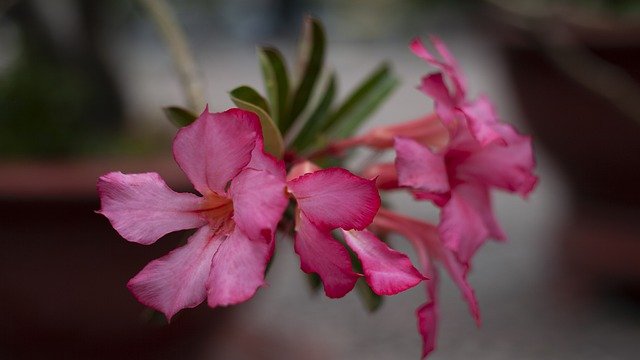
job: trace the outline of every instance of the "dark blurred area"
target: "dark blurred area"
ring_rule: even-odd
[[[483,314],[483,328],[476,330],[454,287],[444,284],[442,322],[438,349],[431,359],[635,359],[640,348],[640,63],[640,0],[482,0],[353,0],[199,0],[187,2],[169,1],[191,44],[211,108],[219,111],[232,106],[227,91],[245,83],[261,88],[259,66],[254,54],[255,44],[276,44],[290,60],[304,15],[312,14],[324,22],[329,40],[329,65],[345,76],[340,90],[348,89],[380,61],[390,60],[404,84],[373,119],[371,126],[412,119],[430,110],[431,104],[414,88],[429,69],[406,49],[411,37],[439,34],[451,48],[467,74],[472,93],[491,96],[504,120],[534,137],[541,185],[527,202],[500,194],[495,199],[496,212],[511,240],[506,244],[486,246],[476,261],[471,281],[477,292]],[[157,29],[139,1],[77,0],[0,0],[0,244],[0,359],[418,359],[420,348],[413,311],[424,299],[423,289],[414,289],[388,300],[379,312],[369,315],[352,295],[338,301],[310,296],[289,242],[282,241],[266,287],[250,302],[236,307],[212,310],[204,306],[179,313],[170,325],[135,301],[126,288],[126,282],[149,261],[166,253],[185,238],[179,233],[148,247],[125,242],[95,210],[99,207],[95,186],[97,177],[109,171],[137,172],[158,171],[174,188],[189,190],[170,153],[170,141],[175,131],[163,116],[161,107],[186,103],[172,61]],[[391,198],[396,206],[412,209],[414,216],[438,220],[434,210],[405,198]]]

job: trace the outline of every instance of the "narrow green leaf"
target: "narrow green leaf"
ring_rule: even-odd
[[[258,56],[260,61],[267,94],[271,106],[271,110],[270,114],[275,124],[279,124],[282,120],[281,119],[286,118],[287,104],[289,96],[289,80],[286,65],[283,57],[277,49],[269,47],[263,47],[258,49]]]
[[[230,91],[230,95],[234,100],[234,98],[251,104],[261,109],[268,114],[270,114],[270,110],[269,105],[265,99],[254,89],[248,86],[240,86]]]
[[[302,70],[298,85],[294,93],[290,111],[287,118],[282,121],[280,127],[285,133],[305,108],[313,91],[321,71],[324,60],[324,55],[326,43],[325,34],[322,26],[318,20],[308,17],[305,21],[302,38],[300,45],[300,62]]]
[[[253,89],[247,86],[241,86],[231,91],[230,96],[235,105],[242,109],[251,111],[257,114],[260,120],[264,139],[264,150],[278,158],[282,158],[284,151],[284,145],[281,133],[269,115],[268,105],[265,99]]]
[[[330,132],[334,138],[343,138],[352,135],[359,127],[381,104],[391,93],[394,88],[398,85],[398,80],[392,73],[390,67],[386,64],[382,64],[362,83],[351,93],[344,102],[330,117],[324,125],[324,132]]]
[[[314,111],[311,114],[298,135],[292,144],[293,148],[298,151],[302,151],[314,143],[322,129],[324,124],[323,121],[327,118],[327,114],[333,102],[336,91],[336,79],[334,74],[332,74],[323,93],[322,97]]]
[[[177,106],[163,107],[163,111],[167,117],[172,123],[178,127],[183,127],[191,124],[197,119],[197,115],[194,114],[190,111],[186,109]]]

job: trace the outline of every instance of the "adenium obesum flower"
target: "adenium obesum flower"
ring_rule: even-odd
[[[106,174],[97,181],[102,206],[99,212],[108,218],[115,229],[127,240],[146,245],[151,244],[167,233],[185,229],[198,229],[188,240],[187,244],[150,263],[128,283],[128,287],[140,302],[165,314],[168,319],[183,308],[195,307],[206,299],[210,307],[234,304],[248,300],[264,282],[265,269],[274,249],[274,238],[276,227],[288,202],[285,192],[285,165],[264,153],[261,127],[257,115],[235,108],[222,113],[209,113],[207,108],[194,123],[181,129],[176,136],[173,145],[175,160],[200,194],[176,193],[155,173],[134,174],[128,175],[117,172]]]
[[[465,80],[454,58],[438,39],[434,37],[433,42],[443,61],[438,60],[426,50],[420,40],[414,40],[410,48],[419,56],[443,72],[423,77],[422,90],[434,99],[437,114],[449,132],[449,142],[443,147],[438,148],[408,138],[396,137],[395,143],[398,184],[413,189],[415,198],[432,201],[442,208],[441,219],[438,228],[441,239],[450,249],[454,250],[461,261],[468,263],[475,252],[487,238],[502,240],[506,237],[492,213],[489,190],[494,187],[519,194],[524,197],[535,187],[538,178],[532,173],[535,166],[530,137],[519,135],[510,125],[500,122],[492,105],[486,97],[482,97],[473,102],[467,101]],[[432,81],[437,74],[441,78],[445,74],[453,85],[453,91],[449,91],[444,82]]]
[[[438,68],[441,72],[431,73],[422,78],[422,82],[419,89],[429,96],[434,99],[434,107],[436,113],[444,125],[448,128],[451,135],[455,135],[463,127],[467,127],[472,135],[482,146],[502,139],[501,135],[493,126],[497,120],[486,97],[481,97],[473,101],[467,99],[467,87],[465,78],[455,59],[444,44],[436,37],[431,38],[435,48],[442,60],[440,60],[426,49],[421,40],[417,38],[412,41],[410,47],[413,52],[428,63]],[[452,85],[452,91],[447,85],[447,81]]]
[[[468,269],[468,265],[459,261],[453,251],[443,245],[438,235],[437,228],[431,224],[381,208],[374,220],[373,227],[381,231],[394,232],[408,239],[416,251],[424,275],[430,278],[426,283],[428,301],[417,309],[418,329],[423,340],[422,358],[426,356],[435,349],[437,324],[439,315],[437,292],[439,275],[436,264],[440,263],[460,290],[469,307],[471,313],[479,326],[480,318],[477,300],[473,290],[466,280]]]
[[[425,278],[413,267],[407,256],[390,248],[365,228],[371,223],[380,206],[380,198],[374,181],[361,178],[341,168],[321,169],[309,162],[304,162],[293,167],[289,174],[287,189],[297,202],[296,219],[295,251],[300,257],[302,270],[308,273],[317,273],[323,282],[326,295],[333,298],[341,297],[352,290],[359,276],[353,271],[348,250],[331,235],[332,230],[340,229],[345,242],[361,261],[366,281],[375,293],[382,295],[393,295],[416,285]]]
[[[468,262],[480,245],[488,238],[502,240],[506,237],[493,215],[490,199],[490,188],[497,188],[517,193],[524,197],[532,191],[537,181],[536,177],[532,172],[535,165],[530,138],[517,134],[510,126],[504,125],[496,128],[506,143],[494,143],[484,146],[480,145],[468,132],[459,132],[449,145],[441,151],[435,152],[410,139],[397,138],[395,146],[397,155],[396,162],[399,185],[413,188],[417,199],[430,200],[442,208],[441,219],[438,229],[443,242],[457,253],[462,261]]]

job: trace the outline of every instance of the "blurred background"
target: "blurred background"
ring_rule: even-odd
[[[243,83],[263,90],[255,45],[273,44],[291,61],[304,15],[313,14],[325,24],[328,40],[327,64],[340,75],[339,91],[343,96],[382,61],[390,61],[402,84],[364,128],[415,118],[431,111],[432,103],[414,87],[430,69],[406,48],[411,38],[435,33],[447,43],[467,74],[472,96],[487,94],[496,104],[502,119],[533,135],[541,183],[527,201],[504,194],[495,195],[495,210],[511,241],[504,244],[489,243],[478,253],[470,279],[480,303],[484,326],[477,330],[456,288],[445,279],[441,287],[442,307],[437,349],[431,359],[636,359],[640,350],[640,30],[640,0],[499,1],[393,0],[201,0],[185,2],[169,1],[190,43],[211,111],[233,107],[227,92]],[[124,284],[149,261],[174,248],[184,235],[172,235],[147,248],[121,240],[105,219],[93,213],[99,206],[94,182],[107,171],[157,171],[175,188],[188,190],[188,183],[173,163],[170,148],[175,129],[162,114],[162,106],[187,104],[168,49],[141,1],[71,0],[0,0],[0,325],[0,359],[418,359],[421,345],[413,311],[425,300],[421,286],[389,299],[371,315],[353,293],[336,301],[310,291],[290,241],[281,241],[266,286],[247,304],[213,311],[204,306],[178,314],[170,326],[137,303]],[[437,211],[425,203],[416,203],[403,195],[392,195],[389,201],[408,214],[437,221]],[[390,239],[400,250],[410,250],[401,239]]]

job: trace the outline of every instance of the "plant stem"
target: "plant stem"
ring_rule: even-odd
[[[199,80],[197,68],[184,33],[180,27],[172,10],[165,0],[138,0],[143,5],[150,15],[161,34],[170,52],[177,70],[184,93],[190,110],[199,113],[203,108],[205,103],[202,86]]]

